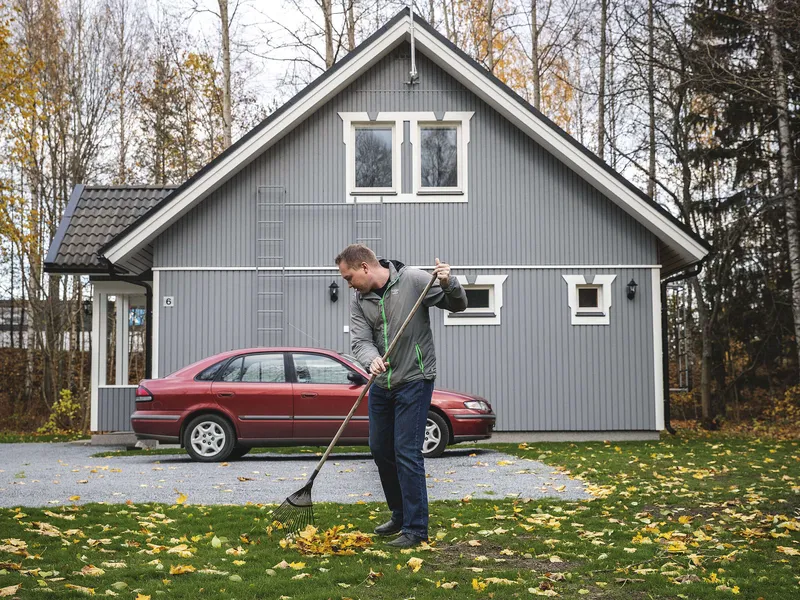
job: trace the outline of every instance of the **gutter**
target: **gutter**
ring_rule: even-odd
[[[141,281],[134,277],[123,275],[115,271],[117,267],[104,256],[98,253],[97,257],[99,262],[106,267],[108,274],[115,279],[124,282],[145,288],[146,303],[145,328],[145,379],[152,379],[152,319],[153,295],[151,286],[147,283]]]
[[[669,384],[668,330],[667,287],[669,283],[688,279],[697,275],[702,271],[704,262],[710,258],[711,252],[704,257],[691,269],[670,277],[662,281],[660,286],[661,304],[662,356],[663,388],[664,415],[665,428],[670,434],[675,435],[677,431],[670,425],[671,415]]]

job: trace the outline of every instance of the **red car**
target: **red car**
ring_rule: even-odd
[[[181,444],[194,460],[209,462],[243,457],[252,447],[329,444],[368,380],[367,374],[352,356],[316,348],[258,348],[221,353],[191,365],[161,379],[142,380],[136,392],[136,411],[131,416],[132,427],[138,438]],[[427,421],[423,453],[426,458],[440,456],[448,444],[490,438],[496,417],[489,403],[482,398],[450,391],[435,390]],[[368,403],[365,398],[340,439],[341,444],[368,445]]]

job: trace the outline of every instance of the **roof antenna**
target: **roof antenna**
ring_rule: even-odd
[[[410,85],[414,85],[418,83],[419,78],[416,67],[415,54],[414,18],[413,11],[413,0],[408,0],[408,5],[410,21],[410,32],[411,54],[411,64],[410,79],[404,84]]]

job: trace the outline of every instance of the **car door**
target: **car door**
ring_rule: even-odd
[[[286,376],[286,356],[281,352],[240,355],[228,363],[212,385],[212,393],[218,403],[235,421],[240,439],[263,440],[290,439],[293,434],[292,426],[293,408],[293,388]]]
[[[313,353],[295,352],[291,354],[294,373],[294,438],[301,439],[331,440],[336,433],[364,387],[347,379],[355,371],[329,355]],[[369,436],[368,421],[368,403],[365,397],[341,438],[367,440]]]

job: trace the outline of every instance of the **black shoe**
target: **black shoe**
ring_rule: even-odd
[[[398,523],[392,520],[388,521],[388,522],[378,526],[374,529],[374,533],[383,536],[388,536],[396,534],[400,532],[402,527],[402,523]]]
[[[404,533],[385,545],[402,549],[415,547],[421,544],[425,539],[410,534]]]

